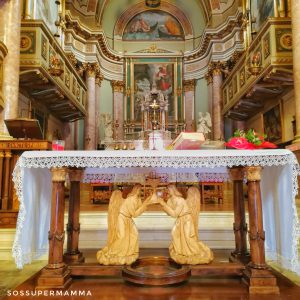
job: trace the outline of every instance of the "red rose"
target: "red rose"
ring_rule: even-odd
[[[263,141],[261,145],[258,146],[258,148],[273,148],[271,149],[278,148],[276,147],[278,146],[273,143],[267,141]]]
[[[232,148],[241,149],[255,149],[255,147],[252,143],[248,142],[248,140],[244,137],[232,137],[225,145]]]

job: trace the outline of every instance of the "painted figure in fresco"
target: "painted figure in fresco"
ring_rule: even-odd
[[[131,26],[130,31],[131,33],[144,32],[149,32],[151,28],[148,23],[144,20],[142,16],[140,16]]]
[[[157,89],[163,91],[167,91],[171,86],[170,82],[169,81],[169,77],[167,73],[166,67],[161,66],[160,65],[159,70],[156,75],[156,83]]]
[[[150,204],[152,195],[151,195],[142,203],[140,195],[141,189],[141,185],[135,185],[132,190],[128,195],[126,199],[122,199],[122,194],[120,190],[114,191],[110,199],[108,211],[108,234],[107,245],[102,249],[97,252],[97,259],[100,264],[109,265],[129,265],[138,259],[139,251],[138,232],[133,219],[134,218],[140,215],[145,211],[148,204]]]
[[[187,199],[185,200],[174,184],[168,186],[169,199],[166,204],[163,199],[158,197],[156,201],[161,204],[164,211],[170,216],[177,219],[172,230],[172,241],[169,250],[171,258],[178,263],[183,264],[205,264],[210,263],[213,259],[213,252],[205,244],[199,241],[198,236],[198,219],[200,208],[200,193],[198,187],[190,187],[187,193]]]
[[[174,20],[170,17],[166,20],[166,21],[164,25],[170,35],[177,36],[181,36],[181,31],[179,27]]]

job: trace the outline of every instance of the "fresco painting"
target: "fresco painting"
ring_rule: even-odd
[[[135,16],[127,25],[124,31],[123,40],[184,40],[184,35],[182,27],[178,21],[171,15],[165,12],[159,11],[149,11],[147,12],[143,12]]]
[[[274,0],[253,0],[255,1],[251,1],[251,15],[253,19],[254,17],[256,21],[253,25],[253,26],[257,32],[258,32],[262,25],[267,19],[267,18],[275,16],[274,15]]]

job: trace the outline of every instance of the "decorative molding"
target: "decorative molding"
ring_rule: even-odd
[[[134,52],[137,53],[171,53],[173,52],[160,48],[158,48],[156,44],[151,44],[153,45],[150,45],[148,49],[144,49]]]
[[[96,77],[96,75],[100,73],[100,68],[98,64],[96,63],[83,63],[83,67],[86,72],[87,76],[90,77]]]
[[[55,182],[64,182],[66,178],[67,170],[66,168],[53,168],[51,169],[52,177],[52,181]]]
[[[184,80],[183,82],[184,92],[188,92],[190,91],[194,92],[195,90],[196,80],[194,79],[190,79],[192,80]]]
[[[125,84],[125,82],[123,81],[117,81],[113,80],[112,82],[111,80],[111,84],[113,88],[113,92],[117,92],[122,93],[124,92]]]
[[[249,181],[260,181],[261,179],[261,175],[262,167],[258,166],[252,166],[244,168],[246,169],[246,174],[248,182]]]
[[[230,168],[229,171],[230,177],[232,181],[243,181],[245,173],[245,172],[243,167],[232,167],[234,168]]]
[[[68,169],[68,173],[69,179],[71,182],[74,181],[80,182],[83,178],[84,170],[82,169]]]
[[[237,17],[236,19],[232,20],[229,21],[226,27],[219,31],[212,32],[206,31],[203,36],[202,41],[199,48],[191,54],[187,55],[184,59],[188,61],[195,60],[200,57],[204,55],[207,51],[212,40],[221,40],[233,32],[234,28],[239,28],[239,30],[242,30],[242,18],[243,14],[241,12]]]

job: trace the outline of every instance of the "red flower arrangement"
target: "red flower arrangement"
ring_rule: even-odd
[[[233,137],[229,139],[227,143],[225,143],[225,146],[232,148],[248,150],[258,149],[271,148],[276,148],[278,147],[274,144],[265,140],[266,136],[265,135],[261,136],[256,133],[253,129],[251,129],[246,132],[242,130],[236,130]]]

